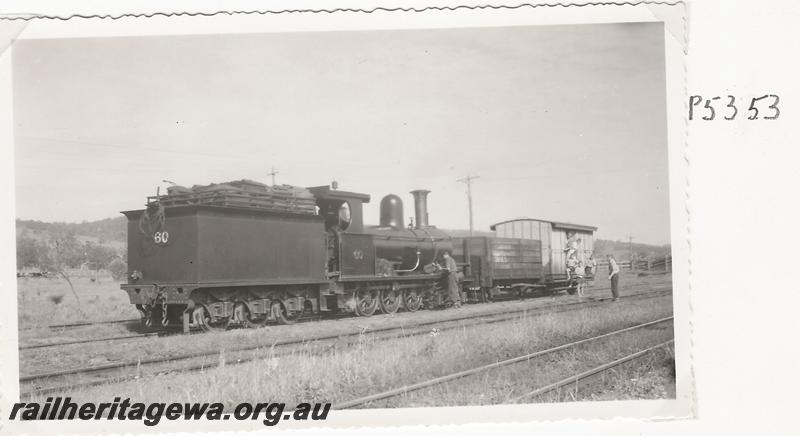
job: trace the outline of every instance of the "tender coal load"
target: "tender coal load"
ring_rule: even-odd
[[[167,195],[159,195],[148,198],[148,204],[159,203],[165,207],[185,205],[207,205],[231,207],[252,208],[295,213],[316,214],[316,205],[315,198],[310,191],[305,188],[288,185],[277,185],[271,186],[250,180],[241,180],[209,185],[195,185],[190,188],[175,185],[168,188]]]

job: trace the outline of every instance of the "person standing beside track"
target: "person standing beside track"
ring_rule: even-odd
[[[458,280],[457,276],[458,270],[457,264],[448,251],[445,251],[443,255],[445,263],[445,268],[448,272],[447,283],[448,281],[448,297],[452,302],[454,308],[458,308],[461,306],[460,297],[460,293],[458,287]]]
[[[576,259],[574,265],[574,269],[572,273],[572,277],[575,283],[578,298],[579,297],[585,297],[584,291],[585,287],[585,265],[582,259]]]
[[[619,293],[618,289],[619,283],[619,276],[620,270],[618,265],[613,255],[611,254],[607,254],[608,265],[609,273],[609,278],[611,285],[611,289],[613,298],[612,301],[617,301],[619,297]]]
[[[597,262],[595,260],[593,252],[586,251],[589,255],[585,265],[585,274],[588,282],[591,282],[593,280],[596,273]]]
[[[594,258],[594,254],[587,250],[588,258],[585,263],[584,272],[585,272],[584,279],[584,289],[592,286],[597,272],[597,264]]]

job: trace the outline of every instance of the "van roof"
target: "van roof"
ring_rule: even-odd
[[[490,226],[490,230],[496,230],[496,226],[509,223],[520,221],[531,221],[544,222],[551,223],[554,228],[569,230],[583,231],[588,232],[593,232],[597,230],[597,227],[593,226],[546,220],[541,219],[527,218],[518,218],[516,219],[508,220],[496,223]]]

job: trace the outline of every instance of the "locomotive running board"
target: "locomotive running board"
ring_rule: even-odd
[[[437,279],[441,277],[441,274],[419,274],[415,275],[391,276],[344,276],[339,278],[336,282],[371,282],[380,281],[393,282],[424,280]]]

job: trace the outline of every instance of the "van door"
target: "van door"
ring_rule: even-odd
[[[554,279],[562,276],[566,276],[566,254],[564,251],[567,242],[564,230],[552,229],[551,236],[551,248],[550,252],[551,264],[551,274]]]

